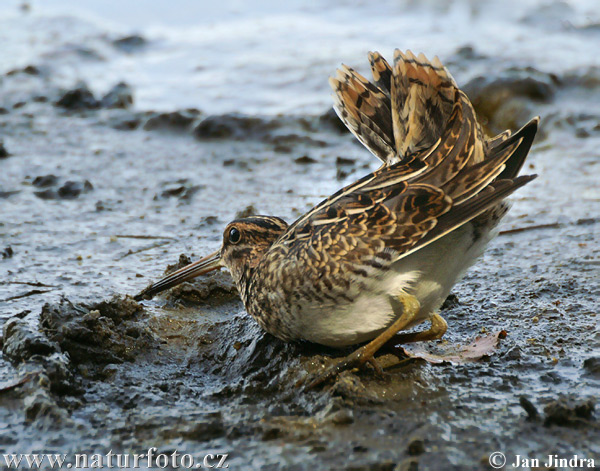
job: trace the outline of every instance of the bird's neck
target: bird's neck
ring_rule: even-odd
[[[241,272],[238,279],[236,281],[239,293],[245,306],[248,306],[248,301],[250,297],[250,291],[251,281],[256,268],[250,266],[246,266]]]

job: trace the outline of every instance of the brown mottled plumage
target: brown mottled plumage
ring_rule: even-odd
[[[424,56],[396,51],[392,67],[377,53],[369,53],[374,84],[347,66],[342,66],[331,80],[337,114],[353,133],[384,164],[381,168],[332,195],[289,226],[278,217],[258,216],[233,221],[225,229],[222,248],[210,256],[183,269],[144,290],[138,297],[153,294],[209,270],[227,266],[236,282],[246,308],[265,330],[284,340],[305,340],[337,347],[373,340],[315,381],[315,385],[342,369],[372,361],[375,351],[398,332],[430,319],[432,326],[428,331],[399,335],[398,341],[429,340],[442,337],[447,324],[436,312],[463,271],[475,260],[491,237],[491,232],[507,209],[502,200],[536,176],[517,176],[529,151],[537,129],[537,117],[513,135],[508,131],[486,141],[470,102],[437,58],[430,62]]]

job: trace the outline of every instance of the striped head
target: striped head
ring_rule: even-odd
[[[215,252],[193,263],[182,268],[151,285],[135,296],[136,300],[150,297],[160,292],[196,277],[217,269],[224,267],[228,268],[238,287],[244,286],[249,277],[250,273],[257,265],[263,256],[275,241],[287,230],[288,226],[286,222],[279,218],[270,216],[253,216],[235,220],[228,224],[223,233],[223,242],[221,248]]]
[[[271,246],[288,228],[287,223],[280,218],[269,216],[254,216],[235,220],[228,224],[223,233],[223,242],[220,254],[222,264],[228,268],[237,284],[250,271],[256,267],[265,253]]]

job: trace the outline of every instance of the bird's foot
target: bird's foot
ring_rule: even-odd
[[[395,322],[376,338],[367,344],[358,349],[338,363],[329,367],[322,373],[307,384],[306,389],[311,389],[321,384],[338,375],[344,371],[362,367],[366,363],[370,363],[377,373],[382,374],[382,369],[376,362],[374,358],[375,353],[393,337],[399,331],[407,327],[413,320],[421,308],[419,302],[414,296],[405,294],[400,296],[396,300],[400,307],[399,317]]]
[[[429,341],[441,339],[447,330],[447,324],[443,317],[436,313],[431,315],[430,321],[431,323],[431,328],[425,331],[410,333],[399,333],[393,336],[385,345],[390,347],[401,344],[423,341]]]
[[[352,353],[337,363],[328,367],[325,371],[312,377],[308,379],[309,383],[305,387],[305,389],[312,389],[324,383],[345,371],[362,368],[367,363],[371,365],[377,374],[383,376],[383,371],[371,353],[365,348],[369,345],[365,345]]]

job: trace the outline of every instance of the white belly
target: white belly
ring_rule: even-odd
[[[300,314],[298,329],[301,338],[317,343],[334,347],[343,347],[371,340],[381,333],[395,321],[402,312],[394,312],[392,299],[403,294],[412,294],[419,300],[421,307],[419,314],[410,328],[428,319],[441,305],[449,294],[452,287],[464,272],[483,251],[491,236],[484,236],[473,245],[471,224],[467,224],[428,246],[398,261],[384,279],[375,280],[362,292],[357,292],[353,303],[338,305],[322,305]]]

